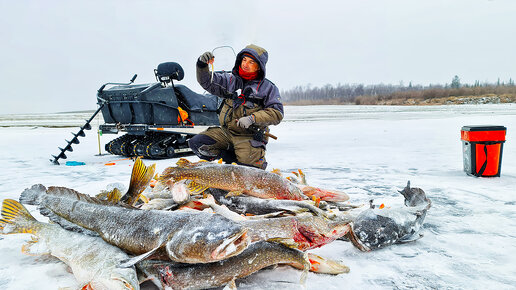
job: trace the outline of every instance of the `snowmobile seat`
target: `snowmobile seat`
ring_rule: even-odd
[[[211,111],[217,111],[218,107],[219,107],[220,103],[219,97],[212,95],[204,95],[196,93],[187,87],[183,85],[176,85],[175,88],[181,95],[186,106],[188,110],[196,112]]]
[[[164,82],[165,83],[169,82],[173,79],[179,81],[181,81],[184,77],[184,71],[182,67],[178,63],[174,62],[166,62],[158,65],[157,69],[155,69],[155,73],[156,77],[160,82]]]
[[[178,102],[185,106],[189,114],[189,118],[193,123],[198,124],[218,124],[218,119],[217,115],[219,107],[222,103],[222,99],[214,95],[204,95],[196,93],[191,90],[187,87],[183,85],[175,85],[176,93],[178,92],[180,96],[178,96]]]

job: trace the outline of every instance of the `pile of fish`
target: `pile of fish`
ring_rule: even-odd
[[[0,234],[31,233],[35,238],[21,248],[26,254],[51,254],[69,265],[82,289],[138,289],[143,281],[150,280],[160,289],[202,289],[225,286],[236,288],[235,280],[270,266],[280,264],[289,265],[301,270],[300,283],[304,283],[308,271],[335,275],[349,272],[349,268],[337,261],[315,255],[306,251],[328,244],[338,239],[349,241],[361,251],[372,251],[392,244],[413,241],[421,237],[420,232],[426,213],[432,204],[422,189],[410,187],[410,182],[400,193],[405,197],[405,207],[398,209],[381,209],[374,206],[358,206],[350,204],[348,195],[342,192],[308,186],[303,171],[293,172],[294,176],[283,177],[279,171],[269,172],[259,169],[237,165],[202,161],[193,163],[181,158],[176,166],[167,168],[159,175],[155,174],[155,164],[148,167],[138,158],[133,167],[129,188],[123,196],[121,187],[98,193],[95,197],[67,188],[36,184],[22,192],[18,201],[10,199],[3,200],[0,223]],[[38,222],[22,204],[37,206],[41,214],[49,218],[52,223]],[[34,247],[38,243],[46,245]]]

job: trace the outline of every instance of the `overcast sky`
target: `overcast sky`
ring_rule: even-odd
[[[139,75],[135,83],[147,83],[155,81],[153,71],[160,62],[174,61],[180,63],[186,72],[182,83],[199,93],[204,92],[195,80],[195,62],[199,55],[218,46],[229,45],[237,52],[251,42],[269,50],[267,77],[283,91],[299,85],[321,86],[327,84],[349,83],[422,84],[450,83],[454,75],[458,75],[463,83],[472,83],[476,80],[494,82],[499,78],[505,81],[516,78],[516,0],[346,0],[325,1],[321,0],[195,1],[150,0],[146,1],[108,1],[0,0],[0,114],[73,111],[96,109],[96,91],[104,82],[127,82],[135,73]],[[214,69],[223,69],[217,61]]]

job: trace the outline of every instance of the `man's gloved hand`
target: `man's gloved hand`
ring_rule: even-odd
[[[237,124],[238,126],[246,129],[250,127],[251,125],[255,123],[255,119],[254,115],[250,115],[250,116],[243,117],[237,120]]]
[[[209,64],[212,59],[214,59],[214,55],[210,52],[206,52],[204,53],[199,57],[199,61],[203,62],[204,63]]]

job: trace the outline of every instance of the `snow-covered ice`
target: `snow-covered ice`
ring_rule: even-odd
[[[350,267],[350,273],[336,276],[309,273],[306,283],[306,289],[457,288],[511,288],[516,286],[516,209],[516,104],[478,105],[411,107],[364,106],[336,106],[286,107],[285,119],[280,125],[271,127],[271,132],[280,138],[269,142],[267,157],[269,169],[278,168],[285,173],[299,169],[304,171],[310,185],[346,191],[350,196],[352,203],[361,204],[375,198],[375,203],[399,206],[404,198],[398,193],[410,179],[411,186],[423,188],[433,204],[427,215],[423,228],[424,237],[413,243],[398,245],[368,253],[361,252],[347,242],[337,241],[312,251],[325,257],[341,261]],[[84,193],[95,194],[116,182],[128,185],[132,162],[121,157],[109,155],[98,156],[96,128],[87,132],[87,136],[67,154],[69,160],[86,162],[84,166],[55,166],[50,163],[51,154],[55,155],[78,128],[59,128],[37,127],[44,125],[80,124],[88,115],[72,114],[61,120],[52,115],[23,117],[0,116],[1,126],[16,125],[18,127],[0,127],[1,145],[0,197],[17,199],[22,190],[37,183],[70,187]],[[55,289],[59,287],[78,287],[72,275],[66,271],[66,266],[57,260],[23,255],[20,250],[23,242],[30,239],[29,234],[0,236],[0,289]],[[463,125],[502,125],[507,127],[507,140],[504,145],[501,178],[474,178],[463,173],[460,130]],[[299,289],[300,271],[287,267],[262,270],[236,284],[242,289]],[[153,161],[145,160],[146,165],[157,162],[157,173],[176,163],[176,159]],[[27,207],[40,221],[46,221],[32,205]],[[101,138],[102,146],[116,136],[104,134]],[[108,162],[116,162],[115,166],[104,166]],[[38,120],[33,124],[25,119]],[[188,157],[194,162],[198,158]]]

